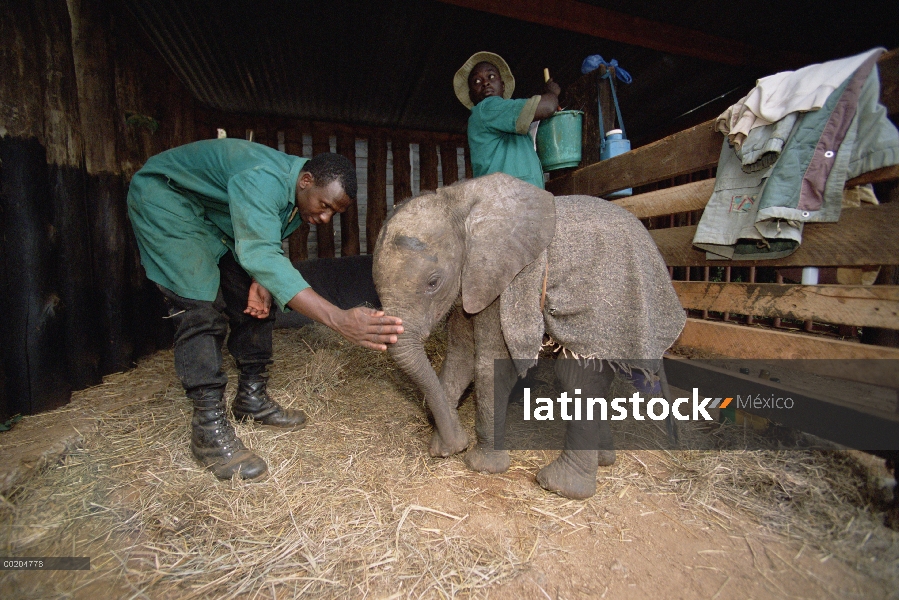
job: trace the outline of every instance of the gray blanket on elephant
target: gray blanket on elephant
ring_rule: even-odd
[[[623,208],[604,200],[587,196],[555,197],[556,221],[554,239],[540,257],[521,271],[500,297],[502,327],[511,356],[516,360],[521,374],[536,360],[546,335],[568,355],[578,358],[596,358],[610,361],[624,368],[655,372],[662,355],[678,337],[685,323],[685,314],[671,283],[667,268],[652,238],[638,219]],[[545,301],[541,310],[545,278]]]

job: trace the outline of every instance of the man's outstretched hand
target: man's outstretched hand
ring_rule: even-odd
[[[388,344],[395,343],[399,335],[403,333],[402,320],[397,317],[385,315],[383,311],[365,307],[360,307],[344,310],[332,304],[310,288],[306,288],[294,296],[288,303],[288,307],[335,330],[348,340],[363,347],[385,352]]]

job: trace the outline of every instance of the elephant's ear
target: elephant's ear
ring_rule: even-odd
[[[463,309],[471,314],[480,312],[493,302],[523,268],[533,262],[552,241],[555,231],[555,208],[553,194],[508,175],[497,173],[473,180],[465,185],[465,194],[469,196],[471,209],[465,222],[467,251],[461,277]]]

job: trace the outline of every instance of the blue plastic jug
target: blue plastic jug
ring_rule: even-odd
[[[601,149],[600,156],[600,160],[605,160],[610,158],[631,151],[631,146],[630,141],[624,138],[623,133],[621,129],[611,129],[606,135],[605,143]],[[606,199],[611,199],[632,196],[632,188],[626,188],[604,196]]]

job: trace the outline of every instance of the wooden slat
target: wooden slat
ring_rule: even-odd
[[[310,231],[310,226],[306,223],[302,223],[300,227],[291,234],[288,240],[289,250],[289,257],[292,262],[308,260],[308,238]],[[303,130],[296,126],[285,131],[285,149],[286,153],[296,156],[303,156]]]
[[[424,141],[419,144],[420,170],[420,192],[435,191],[438,187],[438,160],[437,147],[435,143],[428,141]]]
[[[455,145],[445,143],[440,145],[440,157],[443,186],[448,186],[454,183],[458,180],[458,159],[457,148]]]
[[[677,341],[676,346],[691,348],[720,357],[729,357],[739,359],[837,359],[848,361],[843,369],[833,360],[818,364],[813,360],[802,361],[807,371],[813,372],[820,367],[822,375],[899,389],[899,371],[881,369],[865,363],[870,360],[881,359],[899,360],[899,349],[855,343],[831,339],[820,336],[792,333],[757,327],[699,320],[690,318]]]
[[[899,202],[876,206],[867,206],[843,210],[839,223],[810,223],[803,228],[803,242],[794,253],[784,258],[767,260],[706,260],[705,252],[693,248],[692,242],[697,226],[690,226],[650,231],[665,261],[668,266],[842,266],[899,265]]]
[[[624,154],[590,165],[547,183],[547,189],[556,195],[568,195],[581,194],[601,197],[617,190],[649,184],[716,166],[719,158],[723,139],[721,134],[713,130],[714,120],[710,120]]]
[[[360,254],[360,235],[358,217],[358,206],[357,199],[353,198],[349,206],[345,212],[340,214],[341,234],[341,256],[351,256]],[[355,152],[355,136],[345,131],[337,131],[337,152],[347,158],[352,165],[356,165]]]
[[[331,221],[324,223],[316,225],[317,231],[317,246],[319,258],[331,258],[335,257],[335,239],[333,223]],[[313,156],[324,153],[330,152],[330,131],[319,123],[313,124],[312,140]]]
[[[387,214],[386,207],[386,180],[387,158],[387,145],[386,138],[380,134],[369,139],[368,158],[367,196],[366,241],[367,253],[372,254],[376,240]]]
[[[684,308],[774,318],[805,320],[809,319],[829,323],[899,329],[899,286],[805,285],[700,282],[673,281],[674,286]]]
[[[393,157],[393,176],[394,204],[395,206],[412,197],[410,151],[408,139],[401,137],[394,137],[391,141]]]

